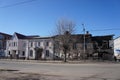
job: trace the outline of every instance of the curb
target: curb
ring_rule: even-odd
[[[0,61],[4,61],[17,62],[21,62],[25,63],[23,62],[34,63],[49,63],[62,64],[92,64],[96,63],[94,64],[99,63],[106,63],[104,64],[108,63],[106,64],[115,63],[120,63],[120,62],[110,61],[93,61],[89,60],[83,61],[85,60],[77,61],[69,61],[65,62],[61,61],[52,61],[54,60],[50,61],[46,60],[48,61],[43,60],[45,61],[37,60],[24,60],[10,59],[0,59]]]

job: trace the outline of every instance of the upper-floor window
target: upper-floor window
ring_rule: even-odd
[[[2,35],[0,35],[0,39],[3,39],[5,37]]]
[[[60,43],[59,45],[59,41],[56,41],[54,45],[56,49],[59,49]]]
[[[15,41],[14,43],[13,43],[15,47],[16,45]]]
[[[105,49],[109,48],[109,43],[106,41],[105,40],[102,44],[102,48]]]
[[[26,43],[23,43],[23,47],[26,47]]]
[[[46,42],[46,46],[49,46],[49,42]]]
[[[38,46],[42,45],[41,44],[41,42],[38,42]]]
[[[37,42],[34,42],[34,46],[37,47]]]
[[[0,48],[2,48],[2,41],[0,41]]]
[[[12,46],[13,48],[14,44],[12,41]]]
[[[30,47],[33,47],[33,42],[31,42],[30,45]]]
[[[13,47],[17,46],[17,42],[13,42]]]
[[[9,43],[9,48],[11,45],[11,43]]]
[[[73,45],[73,49],[77,49],[77,46],[75,42]]]

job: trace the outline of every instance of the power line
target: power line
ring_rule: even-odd
[[[110,28],[112,29],[102,29],[90,30],[88,31],[107,31],[116,30],[120,30],[120,28],[112,28],[114,29]]]
[[[15,6],[27,3],[29,3],[37,0],[27,0],[29,1],[18,2],[20,3],[11,4],[0,7],[1,8],[6,8]]]

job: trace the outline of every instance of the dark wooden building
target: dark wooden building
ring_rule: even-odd
[[[68,46],[69,46],[69,51],[67,53],[67,58],[70,59],[90,59],[96,57],[97,59],[101,58],[99,59],[111,59],[113,55],[113,50],[110,46],[110,44],[109,46],[111,40],[113,39],[113,35],[97,36],[92,36],[91,34],[87,33],[85,35],[83,34],[72,34],[70,39],[71,39]],[[61,48],[60,43],[58,40],[59,36],[55,36],[54,39],[54,52],[55,56],[58,56],[55,58],[64,58],[64,55],[62,49],[59,48]],[[85,40],[84,38],[85,36]]]
[[[94,52],[93,50],[93,55],[96,55],[97,52],[97,57],[100,59],[111,59],[113,55],[113,49],[110,45],[111,40],[113,40],[113,36],[115,35],[106,35],[104,36],[93,36],[92,38],[93,44],[93,48]]]

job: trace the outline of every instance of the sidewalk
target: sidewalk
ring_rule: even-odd
[[[30,63],[28,62],[37,63],[50,63],[63,64],[82,64],[80,63],[84,64],[88,63],[86,64],[93,63],[120,63],[118,62],[105,60],[104,61],[100,60],[72,60],[74,61],[70,60],[66,62],[65,62],[61,60],[29,60],[15,59],[0,59],[0,61],[8,61],[21,62],[26,62]]]

